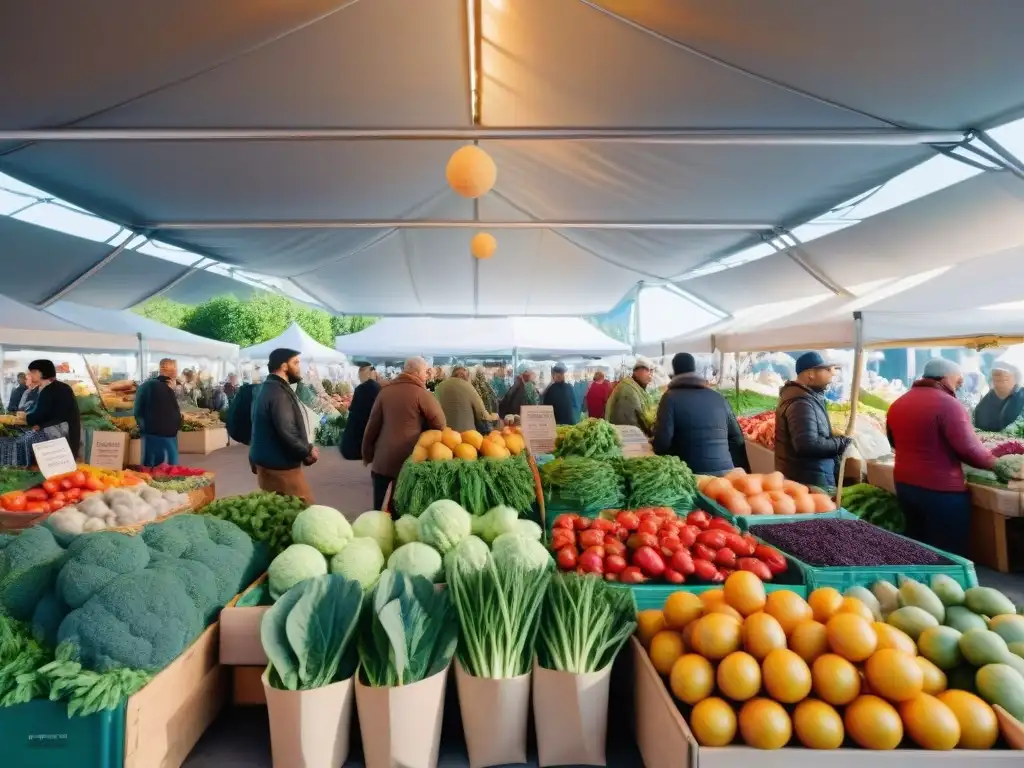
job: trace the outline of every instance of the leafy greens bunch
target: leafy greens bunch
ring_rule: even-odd
[[[554,453],[556,457],[575,456],[589,458],[613,458],[621,456],[621,441],[615,427],[603,419],[585,418],[577,424],[558,431]]]
[[[425,578],[387,569],[382,573],[365,606],[358,639],[358,653],[363,681],[371,687],[394,687],[419,682],[445,669],[453,657],[458,640],[458,618],[447,589],[436,592],[433,583]]]
[[[614,462],[590,458],[572,456],[565,458],[559,458],[545,464],[539,469],[545,487],[550,492],[558,495],[565,503],[578,505],[583,510],[619,509],[623,507],[625,502],[625,484]]]
[[[333,573],[305,580],[286,592],[264,615],[261,625],[261,641],[269,661],[269,681],[272,687],[291,691],[316,689],[353,676],[358,662],[355,639],[362,610],[363,588],[358,582]]]

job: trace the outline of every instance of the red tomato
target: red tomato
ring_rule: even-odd
[[[703,530],[709,527],[711,518],[709,514],[702,510],[695,510],[686,517],[686,524],[694,525]]]
[[[629,584],[637,584],[645,582],[647,580],[638,566],[627,566],[619,575],[619,579],[620,583]]]
[[[619,525],[615,532],[615,536],[622,542],[626,542],[631,534],[631,531]]]
[[[693,559],[690,553],[685,549],[679,549],[673,555],[671,559],[670,565],[673,570],[685,576],[694,573],[695,568]]]
[[[55,502],[65,503],[67,499],[66,494],[62,492],[58,491],[58,492],[51,494],[48,501],[52,504]]]
[[[680,540],[675,536],[669,535],[671,536],[663,536],[659,541],[660,550],[665,557],[671,557],[673,553],[682,547]]]
[[[579,532],[578,538],[579,546],[584,549],[602,544],[606,535],[604,531],[592,529]]]
[[[559,550],[567,546],[575,547],[576,543],[576,535],[573,530],[564,528],[556,528],[552,530],[551,541],[551,547],[555,550]]]
[[[726,534],[726,546],[740,556],[748,556],[753,554],[753,549],[747,540],[738,534],[732,533]]]
[[[610,535],[606,535],[603,544],[604,549],[608,555],[614,555],[625,556],[627,549],[626,545],[616,537]]]
[[[758,576],[763,581],[770,581],[774,575],[766,564],[756,558],[750,557],[740,557],[737,562],[738,569],[751,572]]]
[[[66,506],[64,500],[51,500],[49,503],[49,511],[54,512],[58,511]]]
[[[662,556],[652,547],[643,546],[639,548],[633,553],[632,562],[634,565],[639,566],[646,576],[659,576],[665,569],[665,562]]]
[[[697,543],[702,544],[716,550],[720,549],[726,545],[726,535],[725,531],[709,529],[701,532],[697,538]]]
[[[774,549],[765,545],[758,545],[755,549],[754,556],[764,562],[773,575],[784,572],[788,569],[788,565],[783,554]]]
[[[607,572],[603,575],[606,582],[616,582],[620,580],[618,574]]]
[[[52,480],[47,480],[42,483],[43,489],[51,496],[59,492],[61,488],[60,483],[56,481],[51,479]]]
[[[753,554],[759,542],[757,540],[753,535],[747,533],[742,535],[743,540],[749,545],[749,553]]]
[[[652,517],[651,518],[643,519],[639,524],[637,531],[639,533],[645,533],[655,535],[658,533],[660,526],[660,522]]]
[[[698,559],[694,561],[694,570],[693,574],[696,578],[707,581],[712,580],[719,575],[718,570],[714,564],[710,561]]]
[[[713,561],[715,556],[715,551],[703,544],[697,543],[691,549],[691,554],[695,560],[700,560]]]
[[[72,482],[73,486],[81,488],[86,485],[87,479],[86,473],[82,471],[76,471],[69,476],[69,478]]]
[[[24,508],[24,512],[35,513],[44,513],[48,511],[48,505],[44,502],[37,501],[27,502]]]
[[[576,516],[573,521],[573,525],[575,530],[580,531],[589,529],[591,526],[591,519],[584,517],[580,516]]]
[[[7,511],[18,512],[25,511],[27,503],[27,499],[24,493],[20,491],[15,491],[4,494],[0,499],[0,506]]]
[[[603,546],[599,545],[595,545],[590,547],[585,550],[584,554],[589,553],[596,555],[603,560],[606,555],[606,551]]]
[[[82,498],[82,489],[74,488],[65,493],[65,497],[68,502],[74,502]]]
[[[95,477],[90,476],[85,480],[84,485],[76,486],[77,487],[86,489],[86,490],[99,492],[104,491],[106,487],[102,481]]]
[[[666,568],[662,575],[665,581],[671,584],[681,584],[685,582],[685,576],[682,574],[670,568]]]
[[[65,490],[69,490],[75,487],[73,482],[70,477],[66,477],[61,480],[59,485],[60,489]]]
[[[723,547],[722,549],[717,550],[714,562],[717,566],[730,568],[735,567],[737,560],[737,553],[727,547]]]
[[[617,525],[616,521],[603,518],[596,518],[591,525],[591,530],[598,530],[604,532],[612,532],[616,530]]]
[[[558,549],[556,556],[556,562],[560,570],[570,571],[576,568],[577,562],[577,554],[574,546]]]
[[[579,566],[584,573],[604,574],[604,563],[602,557],[591,549],[579,556]]]
[[[631,535],[626,543],[629,549],[635,550],[645,546],[655,548],[658,546],[658,541],[656,536],[652,534],[639,532]]]
[[[625,529],[629,531],[636,531],[639,525],[639,518],[635,513],[628,511],[620,511],[616,517],[616,522]]]
[[[48,493],[42,487],[34,487],[24,492],[26,499],[29,503],[34,502],[45,502],[49,497]]]
[[[696,525],[687,524],[682,526],[679,530],[678,536],[684,547],[692,547],[695,543],[700,530]]]
[[[724,531],[730,533],[738,533],[738,529],[727,520],[723,518],[716,518],[718,517],[710,519],[708,529],[715,529]]]
[[[671,519],[676,517],[676,512],[670,507],[658,507],[654,509],[654,514],[660,517],[665,518]]]
[[[553,529],[563,529],[574,530],[574,521],[577,515],[569,513],[571,514],[562,514],[557,517],[556,518],[553,523]]]
[[[627,563],[624,557],[618,555],[608,554],[604,561],[604,567],[606,574],[619,574],[627,568]]]

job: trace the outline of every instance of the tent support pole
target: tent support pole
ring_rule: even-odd
[[[5,354],[3,346],[0,344],[0,409],[6,408],[7,404],[6,380],[5,375]]]
[[[139,382],[145,381],[146,377],[146,366],[144,345],[142,333],[137,333],[138,343],[138,360]]]
[[[96,274],[120,255],[136,237],[134,231],[129,238],[115,248],[102,259],[37,305],[41,309],[45,309],[64,297],[80,285]]]
[[[735,366],[735,391],[737,404],[739,404],[741,392],[740,377],[740,352],[734,352]]]
[[[846,430],[846,436],[852,438],[855,433],[861,384],[864,353],[863,334],[863,318],[861,312],[854,312],[854,347],[853,370],[850,395],[851,399],[851,405],[850,414]],[[849,453],[853,445],[851,441],[851,447],[846,450],[841,458],[837,487],[836,502],[837,507],[841,507],[844,477],[846,464]]]
[[[780,247],[775,238],[768,240],[768,244],[775,248],[776,252],[784,254],[814,279],[834,294],[841,297],[852,298],[852,294],[832,279],[813,263],[808,256],[801,251],[803,243],[791,232],[781,229],[776,232],[778,240],[782,241],[785,247]],[[787,243],[787,239],[792,242]]]

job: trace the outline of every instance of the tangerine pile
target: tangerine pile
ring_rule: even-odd
[[[1000,734],[994,710],[978,696],[964,690],[947,690],[946,673],[919,655],[913,638],[899,630],[876,620],[868,606],[831,588],[815,589],[806,600],[788,589],[766,593],[763,582],[751,573],[738,571],[729,576],[723,587],[698,594],[681,590],[670,595],[661,610],[640,611],[637,632],[655,669],[667,679],[673,696],[689,708],[688,724],[700,746],[721,747],[739,741],[757,749],[779,749],[794,740],[809,749],[837,749],[847,740],[864,749],[885,750],[897,748],[905,738],[923,749],[991,749]]]

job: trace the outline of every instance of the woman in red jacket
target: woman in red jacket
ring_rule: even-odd
[[[964,380],[958,365],[937,357],[926,364],[922,379],[916,381],[908,392],[892,404],[887,416],[887,431],[896,456],[894,473],[897,495],[907,520],[907,535],[945,551],[966,556],[969,550],[971,503],[962,468],[963,463],[981,469],[991,469],[997,460],[975,434],[965,407],[957,400],[955,393]]]
[[[593,380],[585,396],[585,405],[589,416],[593,418],[604,418],[608,401],[614,388],[613,384],[607,380],[603,372],[599,371],[594,374]]]

